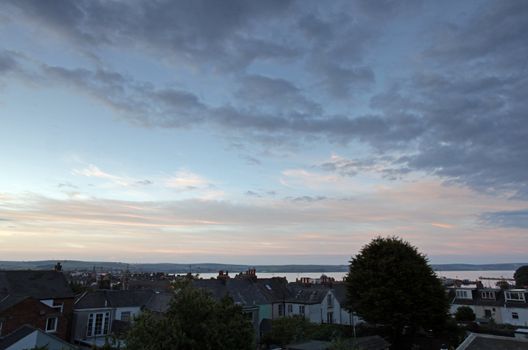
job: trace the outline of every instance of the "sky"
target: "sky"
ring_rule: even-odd
[[[213,262],[255,264],[344,264],[375,236],[397,236],[411,242],[434,263],[528,262],[528,1],[392,1],[388,0],[304,1],[194,0],[190,1],[8,0],[0,2],[0,260],[68,259],[137,262]]]

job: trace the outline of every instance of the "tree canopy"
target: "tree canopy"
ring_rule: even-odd
[[[527,265],[519,267],[514,273],[514,277],[516,284],[516,286],[521,287],[523,287],[528,286],[528,265]]]
[[[232,299],[227,297],[217,302],[205,291],[186,286],[176,293],[168,311],[165,315],[161,316],[145,312],[135,321],[126,338],[127,349],[134,350],[161,350],[172,349],[181,350],[202,349],[207,350],[254,349],[254,330],[251,322],[243,312],[241,307],[233,303]]]
[[[474,312],[470,307],[466,306],[462,306],[457,308],[455,315],[455,319],[460,322],[471,322],[475,320],[476,316]]]
[[[448,318],[448,305],[447,296],[441,283],[428,263],[428,259],[409,243],[396,237],[390,237],[386,238],[378,237],[365,246],[361,250],[350,262],[349,273],[346,279],[348,303],[349,307],[356,312],[366,321],[373,324],[381,324],[392,328],[394,337],[400,336],[404,330],[433,329],[440,329]]]

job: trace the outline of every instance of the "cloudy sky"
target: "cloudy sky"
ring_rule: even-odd
[[[0,2],[0,260],[63,259],[117,260],[131,262],[322,263],[343,264],[376,235],[397,235],[412,242],[434,262],[508,262],[528,260],[528,1],[501,1],[251,1],[73,1],[15,0]]]

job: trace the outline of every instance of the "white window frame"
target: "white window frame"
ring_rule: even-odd
[[[87,337],[94,337],[106,335],[109,333],[111,320],[109,311],[103,311],[101,312],[93,312],[88,315],[87,329],[86,331]],[[101,325],[100,332],[96,334],[96,323],[98,315],[101,315]]]
[[[482,291],[481,294],[482,299],[490,299],[494,300],[495,298],[495,292],[493,291]]]
[[[507,291],[506,290],[505,295],[506,300],[511,301],[521,301],[525,302],[525,296],[524,292],[516,291]],[[512,295],[515,295],[519,298],[512,298]]]
[[[291,304],[287,304],[287,306],[288,314],[294,313],[293,312],[293,305]]]
[[[58,325],[58,317],[54,316],[46,318],[46,322],[45,331],[47,333],[53,333],[57,331]],[[54,320],[53,327],[52,329],[48,328],[50,320]]]
[[[458,299],[472,299],[471,291],[467,290],[460,290],[460,289],[455,291],[457,300]]]
[[[301,315],[305,315],[305,305],[299,305],[299,314]]]
[[[130,322],[132,319],[132,315],[131,311],[122,311],[120,315],[120,319],[121,321]],[[124,319],[124,316],[126,316],[126,319]]]

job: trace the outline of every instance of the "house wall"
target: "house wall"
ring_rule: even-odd
[[[321,305],[319,304],[306,304],[306,309],[305,313],[307,318],[313,323],[321,324],[322,323],[322,319],[321,314],[322,316]]]
[[[329,290],[320,304],[321,308],[321,319],[322,323],[331,323],[335,324],[340,322],[340,316],[341,308],[340,304],[331,290]],[[332,318],[329,322],[327,317],[328,313],[332,313]],[[328,299],[329,295],[331,299],[331,303],[328,303]]]
[[[131,320],[140,315],[141,311],[141,308],[139,307],[123,307],[119,308],[116,308],[115,311],[115,318],[116,320],[120,320],[122,319],[121,314],[125,312],[130,312],[131,316]]]
[[[105,312],[110,312],[110,322],[109,329],[111,329],[112,323],[116,316],[115,309],[107,308],[103,308],[99,309],[78,309],[74,311],[73,317],[72,328],[71,341],[83,339],[87,339],[87,334],[88,320],[90,313]]]
[[[344,325],[358,325],[365,322],[360,318],[357,315],[355,316],[344,308],[341,308],[339,318],[340,318],[338,323]]]
[[[57,326],[57,330],[53,334],[64,340],[68,340],[71,328],[71,324],[73,304],[73,299],[54,299],[54,305],[64,304],[62,313],[59,311],[50,307],[35,299],[30,298],[24,300],[8,309],[0,313],[0,319],[3,319],[2,335],[8,334],[14,331],[20,327],[26,324],[45,331],[46,325],[46,321],[48,317],[57,317],[58,321]]]
[[[528,326],[528,308],[501,307],[501,311],[502,319],[503,323],[505,323],[518,326]],[[514,319],[512,316],[513,311],[517,313],[519,317],[518,319]]]
[[[257,306],[259,307],[259,324],[264,319],[272,319],[272,304],[265,304]]]
[[[499,324],[503,323],[501,309],[503,307],[495,306],[488,306],[476,305],[472,308],[475,313],[477,319],[481,319],[486,318],[486,312],[484,311],[488,310],[491,312],[491,316],[495,322]]]

